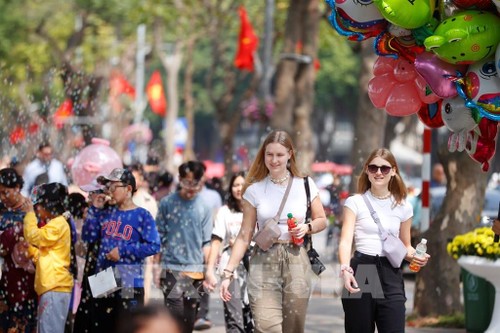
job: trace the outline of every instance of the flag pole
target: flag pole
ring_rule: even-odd
[[[272,55],[273,49],[274,23],[274,7],[275,5],[274,0],[266,0],[265,19],[265,26],[263,46],[263,61],[261,89],[261,93],[265,102],[271,95],[271,81],[273,73]]]
[[[135,89],[136,93],[134,107],[135,105],[135,112],[134,123],[138,124],[142,122],[144,107],[145,107],[144,98],[144,89],[145,63],[146,45],[145,41],[146,35],[146,28],[145,24],[140,24],[137,28],[137,41],[136,64],[136,76]]]
[[[420,231],[422,232],[426,231],[429,227],[430,223],[430,210],[429,206],[430,200],[430,188],[431,166],[431,145],[432,133],[430,128],[424,128],[423,137],[423,151],[422,174],[422,190],[421,194],[422,210],[420,225]]]

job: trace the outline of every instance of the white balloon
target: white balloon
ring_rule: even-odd
[[[445,125],[451,132],[448,142],[448,150],[451,152],[458,151],[462,151],[465,149],[469,132],[474,129],[477,125],[472,115],[472,111],[466,107],[463,99],[458,96],[452,99],[446,99],[442,101],[441,112],[442,119]]]

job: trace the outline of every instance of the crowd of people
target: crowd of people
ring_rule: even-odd
[[[288,132],[275,130],[267,135],[247,172],[228,174],[228,186],[223,191],[219,182],[216,190],[209,188],[205,165],[199,161],[187,161],[178,166],[177,175],[147,171],[139,164],[129,165],[98,176],[91,183],[80,186],[77,192],[69,193],[70,178],[53,155],[52,147],[47,142],[40,145],[36,158],[22,172],[10,167],[0,169],[0,255],[3,260],[0,283],[0,332],[164,332],[190,332],[210,327],[208,294],[218,288],[223,301],[226,332],[304,332],[312,280],[316,275],[307,243],[311,235],[329,228],[328,215],[333,213],[343,226],[339,244],[339,258],[346,294],[343,299],[346,332],[372,332],[375,325],[379,331],[404,331],[404,292],[401,270],[388,264],[377,227],[363,201],[364,195],[372,202],[386,227],[401,239],[407,250],[406,261],[412,261],[415,251],[410,242],[412,208],[406,199],[407,190],[400,176],[396,158],[387,149],[378,149],[368,156],[358,180],[358,193],[348,197],[344,192],[334,206],[324,208],[315,180],[298,169],[294,145]],[[385,296],[382,300],[369,293],[362,293],[362,297],[350,297],[362,291],[356,277],[357,268],[366,263],[374,264]],[[152,287],[157,287],[163,295],[163,305],[153,301]],[[297,223],[294,227],[286,223],[291,213]],[[416,260],[417,265],[424,266],[429,257]]]

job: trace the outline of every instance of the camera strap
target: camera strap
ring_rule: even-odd
[[[305,221],[306,224],[311,222],[311,201],[310,190],[308,178],[307,176],[303,178],[304,180],[305,189],[307,200],[307,208],[306,212]],[[305,239],[304,237],[306,249],[309,250],[313,248],[312,239],[312,238],[311,234],[306,234]]]

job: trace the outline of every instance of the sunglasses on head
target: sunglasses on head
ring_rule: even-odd
[[[391,171],[392,167],[390,166],[382,165],[384,166],[379,166],[374,164],[370,164],[367,168],[369,172],[373,174],[377,173],[378,169],[384,175],[386,175]]]

